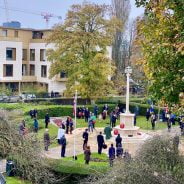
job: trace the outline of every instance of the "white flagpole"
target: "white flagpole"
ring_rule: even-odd
[[[74,155],[73,156],[75,157],[73,157],[75,161],[76,155],[76,132],[75,134],[76,130],[77,116],[77,89],[75,92],[74,102],[75,100],[75,107],[74,108],[75,112],[75,116],[74,129]]]

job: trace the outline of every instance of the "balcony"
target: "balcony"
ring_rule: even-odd
[[[36,82],[37,81],[37,77],[35,76],[22,76],[22,82]]]

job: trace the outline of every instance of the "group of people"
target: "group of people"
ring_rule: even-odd
[[[123,151],[122,142],[122,138],[119,133],[115,140],[116,142],[116,149],[112,143],[108,150],[109,160],[110,166],[113,166],[113,163],[116,157],[119,158],[126,158],[130,159],[131,157],[127,150],[124,153]],[[83,135],[82,136],[84,141],[83,142],[84,157],[86,165],[87,164],[89,164],[91,153],[90,146],[88,144],[88,137],[89,139],[88,129],[86,129],[83,133]],[[106,143],[105,145],[104,135],[103,137],[102,133],[101,131],[97,137],[98,153],[99,154],[101,154],[103,149],[106,149],[107,147]]]
[[[166,122],[168,130],[168,132],[170,132],[173,124],[174,125],[175,125],[177,120],[181,129],[181,135],[184,135],[184,117],[182,116],[177,117],[175,114],[168,110],[168,108],[165,108],[161,110],[161,113],[159,118],[153,108],[151,108],[151,107],[147,109],[146,114],[146,119],[148,122],[150,118],[151,121],[152,129],[155,130],[155,126],[156,126],[157,119],[161,120],[162,122]]]

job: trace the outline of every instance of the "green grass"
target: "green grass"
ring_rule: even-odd
[[[6,177],[6,180],[7,184],[32,184],[30,182],[23,180],[20,179],[16,177]]]
[[[87,164],[86,166],[84,159],[84,154],[78,155],[77,157],[78,159],[74,161],[72,157],[66,157],[59,160],[52,160],[53,167],[56,172],[66,173],[71,174],[79,174],[83,175],[94,174],[101,174],[106,172],[109,168],[108,159],[106,154],[104,154],[100,155],[96,153],[92,153],[91,158],[92,159],[98,159],[98,161],[90,161],[88,166]]]
[[[149,121],[147,122],[145,117],[144,116],[141,116],[137,117],[137,125],[135,126],[137,126],[144,130],[152,130],[151,122]],[[157,122],[155,128],[155,130],[160,130],[168,128],[167,127],[167,123],[165,122]],[[176,122],[176,125],[173,126],[178,126]]]

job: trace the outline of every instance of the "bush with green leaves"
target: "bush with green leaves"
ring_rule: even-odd
[[[104,176],[95,178],[88,178],[88,180],[82,183],[101,184],[184,184],[184,177],[183,173],[184,169],[184,156],[180,154],[178,150],[174,148],[173,139],[169,137],[160,136],[156,136],[146,141],[137,153],[137,155],[132,159],[128,161],[122,159],[116,161],[113,167],[110,172],[106,173]]]
[[[22,178],[30,181],[35,184],[41,184],[39,183],[50,184],[54,184],[58,181],[55,176],[47,162],[43,157],[42,154],[42,150],[43,146],[42,144],[37,137],[36,134],[32,133],[29,134],[24,136],[20,135],[16,124],[11,122],[7,115],[7,112],[0,112],[0,157],[5,159],[14,161],[16,166],[16,175],[21,177]]]

